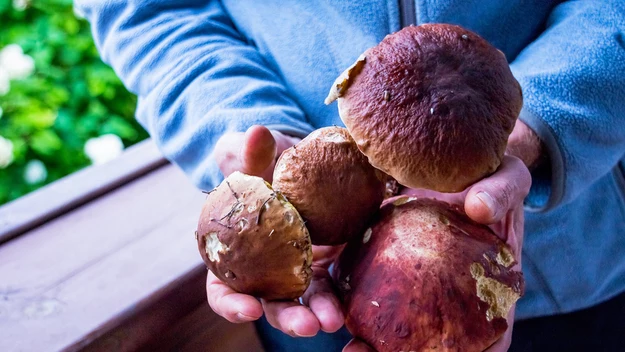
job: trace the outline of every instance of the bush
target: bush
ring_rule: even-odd
[[[0,0],[0,50],[7,47],[18,48],[15,43],[23,49],[26,64],[34,62],[34,71],[26,77],[11,80],[9,90],[4,96],[0,87],[0,141],[6,146],[12,144],[13,160],[8,166],[4,165],[0,154],[0,204],[10,201],[86,166],[92,162],[84,152],[85,143],[90,139],[107,133],[119,136],[126,147],[147,138],[147,134],[133,118],[137,98],[128,92],[112,70],[101,61],[94,46],[88,23],[76,17],[70,0]]]

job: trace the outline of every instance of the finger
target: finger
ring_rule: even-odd
[[[216,277],[210,270],[208,273],[206,287],[208,302],[211,308],[217,314],[234,323],[246,322],[256,320],[262,316],[263,312],[262,306],[258,300],[251,296],[239,293],[233,290]]]
[[[239,171],[251,175],[262,177],[271,182],[271,176],[277,152],[276,141],[272,132],[262,126],[252,126],[245,133],[241,132],[233,132],[227,133],[220,137],[215,146],[213,154],[218,166],[225,177],[236,171]]]
[[[338,299],[334,290],[331,278],[327,269],[320,267],[315,267],[313,270],[313,278],[310,285],[302,298],[304,303],[309,306],[311,310],[319,322],[321,330],[330,333],[336,332],[343,326],[344,320],[344,316]]]
[[[308,305],[317,318],[320,324],[320,329],[325,332],[329,333],[333,333],[339,330],[343,325],[344,321],[344,317],[339,304],[338,299],[334,293],[324,292],[318,292],[310,297]]]
[[[235,171],[240,170],[241,164],[238,155],[242,145],[243,145],[245,138],[245,134],[241,132],[232,132],[222,135],[216,143],[213,154],[216,162],[223,175],[226,177]]]
[[[333,263],[344,248],[345,244],[340,245],[331,246],[313,245],[313,262],[315,266],[327,268]]]
[[[524,218],[523,207],[519,206],[517,208],[508,211],[502,220],[489,226],[493,231],[496,234],[509,245],[517,262],[518,268],[512,267],[519,270],[521,262],[521,251],[523,243],[523,234]]]
[[[499,221],[504,217],[508,210],[512,209],[521,204],[528,193],[531,183],[531,177],[527,168],[520,159],[510,156],[505,156],[498,170],[492,175],[478,182],[470,188],[465,199],[465,211],[469,217],[480,223],[487,224],[495,223]]]
[[[270,130],[276,141],[277,151],[277,157],[285,150],[295,145],[302,140],[301,138],[290,136],[275,130]]]
[[[404,187],[400,193],[402,195],[410,197],[423,198],[435,199],[446,202],[452,204],[463,204],[466,192],[452,193],[445,193],[437,192],[432,190],[424,189],[416,189]]]
[[[293,337],[311,337],[316,335],[320,328],[320,324],[313,312],[307,307],[300,304],[296,301],[271,301],[261,300],[267,319],[271,326]]]
[[[360,340],[356,339],[353,339],[344,347],[343,352],[377,352],[372,348],[364,342]]]
[[[241,172],[251,175],[261,176],[271,165],[274,161],[277,152],[276,141],[270,130],[263,126],[256,125],[249,128],[246,132],[239,153],[239,158],[241,166]]]

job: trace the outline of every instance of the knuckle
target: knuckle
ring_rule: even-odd
[[[215,153],[214,157],[215,161],[219,168],[225,175],[228,174],[232,173],[234,171],[232,166],[236,159],[236,155],[234,153],[227,151],[228,152],[219,153]]]
[[[516,194],[517,190],[517,186],[515,182],[505,182],[502,187],[499,199],[500,204],[502,208],[506,209],[510,206],[515,194]]]
[[[521,183],[522,185],[521,189],[522,197],[525,198],[529,193],[532,183],[532,177],[528,169],[524,167],[524,173],[523,171]]]
[[[212,156],[216,162],[220,169],[227,168],[229,164],[230,164],[237,159],[237,151],[233,150],[233,143],[229,140],[232,139],[231,134],[223,134],[217,141],[214,146]]]
[[[517,189],[514,191],[518,192],[521,196],[525,197],[529,191],[531,184],[532,180],[531,174],[529,170],[521,159],[514,157],[509,157],[508,160],[511,174],[513,179],[517,180]]]

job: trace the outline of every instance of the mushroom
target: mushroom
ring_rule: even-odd
[[[508,327],[507,318],[511,308],[524,292],[523,274],[518,271],[511,249],[486,226],[475,223],[467,217],[459,206],[432,199],[420,199],[398,196],[385,201],[379,219],[363,236],[350,242],[337,260],[334,275],[345,310],[347,330],[379,351],[483,351],[501,337]]]
[[[314,245],[336,245],[345,243],[355,236],[362,234],[379,208],[385,196],[387,175],[372,167],[365,156],[359,151],[354,141],[345,128],[337,127],[327,127],[316,130],[293,147],[283,152],[276,164],[273,176],[273,187],[284,195],[297,209],[305,221]]]
[[[201,211],[196,234],[199,251],[207,267],[221,280],[235,290],[239,292],[270,300],[279,300],[294,299],[302,296],[309,285],[312,277],[312,250],[309,234],[303,220],[296,209],[278,192],[260,177],[251,176],[238,172],[234,172],[223,180],[221,184],[209,193]]]
[[[444,24],[425,24],[418,26],[410,26],[386,37],[383,41],[360,56],[356,62],[339,76],[330,90],[326,104],[338,99],[339,115],[360,149],[368,158],[370,163],[391,176],[404,186],[414,188],[425,188],[441,192],[458,192],[496,170],[502,160],[507,141],[522,106],[522,94],[520,86],[513,76],[503,53],[476,34],[459,26]]]

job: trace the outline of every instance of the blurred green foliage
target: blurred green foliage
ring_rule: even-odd
[[[14,161],[6,169],[0,169],[0,204],[5,203],[86,166],[91,163],[83,151],[85,142],[90,138],[109,133],[119,135],[126,147],[147,138],[147,134],[134,119],[136,97],[127,91],[113,71],[101,61],[95,48],[88,23],[74,14],[71,0],[31,0],[25,9],[17,10],[12,0],[0,0],[0,49],[12,43],[20,45],[25,53],[34,59],[35,69],[31,76],[22,80],[11,81],[10,91],[0,98],[0,136],[10,140],[14,146]],[[24,180],[25,165],[32,159],[42,160],[49,174],[45,180],[37,184],[29,184]]]

